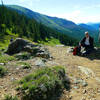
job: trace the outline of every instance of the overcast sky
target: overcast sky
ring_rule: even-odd
[[[19,5],[30,9],[36,12],[37,12],[51,16],[54,16],[67,19],[68,20],[70,20],[76,23],[81,23],[96,22],[100,22],[100,0],[3,0],[4,2],[4,4]]]

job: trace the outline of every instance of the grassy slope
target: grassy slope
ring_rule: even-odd
[[[7,48],[10,43],[10,40],[12,36],[14,40],[15,39],[20,36],[17,35],[19,34],[16,34],[12,33],[7,27],[6,31],[7,35],[1,36],[0,37],[1,37],[0,40],[0,50],[3,49]],[[50,39],[47,39],[47,42],[41,41],[39,41],[39,44],[49,45],[53,46],[56,45],[61,44],[59,40],[54,38]],[[27,39],[26,37],[22,37],[25,39],[31,42],[32,42],[31,39]]]
[[[7,35],[3,35],[5,36],[1,35],[0,38],[1,36],[0,41],[0,46],[1,48],[0,49],[7,47],[9,45],[11,37],[15,38],[14,39],[18,37],[18,34],[16,34],[12,33],[9,29],[6,29],[6,31]]]

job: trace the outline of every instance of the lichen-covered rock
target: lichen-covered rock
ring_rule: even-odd
[[[40,67],[44,67],[45,65],[44,61],[42,59],[38,59],[35,63],[36,66]]]
[[[6,53],[11,54],[19,53],[20,52],[25,50],[27,48],[24,48],[28,45],[30,45],[30,47],[32,47],[36,45],[32,44],[26,40],[25,40],[21,38],[17,38],[16,40],[9,44],[8,48]]]

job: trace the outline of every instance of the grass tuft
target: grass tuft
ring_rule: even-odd
[[[4,99],[5,100],[18,100],[18,97],[14,96],[15,97],[8,95],[6,95]]]
[[[22,52],[18,54],[15,54],[14,57],[17,58],[17,60],[25,60],[33,58],[32,57],[30,53],[26,52]]]
[[[0,66],[0,77],[2,77],[7,73],[7,69],[3,66]]]
[[[17,59],[13,56],[5,55],[6,54],[1,54],[0,57],[0,63],[6,63],[10,61],[16,60]]]
[[[31,65],[29,63],[25,62],[18,62],[17,65],[21,65],[23,69],[30,69],[31,67]]]

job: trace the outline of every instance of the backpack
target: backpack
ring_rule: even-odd
[[[78,46],[74,48],[73,51],[73,55],[78,55],[80,52],[80,46],[79,48]]]

